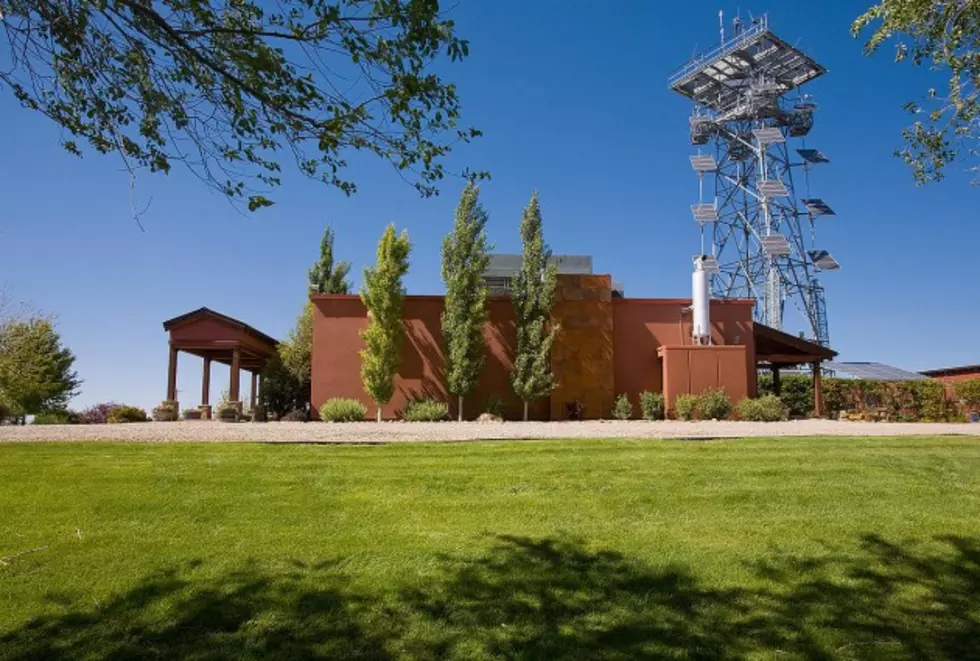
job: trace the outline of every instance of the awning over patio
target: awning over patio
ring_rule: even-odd
[[[834,351],[817,343],[786,333],[758,323],[753,323],[753,330],[757,363],[761,365],[780,366],[791,366],[833,360],[838,354]]]
[[[821,373],[821,362],[832,360],[838,353],[819,344],[754,322],[753,328],[757,367],[768,367],[772,370],[774,391],[777,395],[781,393],[780,368],[805,364],[810,365],[813,378],[814,408],[814,415],[820,417],[823,412]]]
[[[204,370],[202,380],[202,406],[207,406],[210,381],[210,366],[212,361],[229,365],[231,369],[229,393],[231,401],[239,401],[239,389],[240,370],[244,369],[252,373],[252,405],[254,406],[258,383],[258,376],[269,358],[276,354],[278,341],[244,322],[212,310],[206,306],[162,322],[164,328],[169,334],[170,356],[168,375],[167,400],[176,400],[176,380],[177,354],[181,351],[201,357],[204,361]]]

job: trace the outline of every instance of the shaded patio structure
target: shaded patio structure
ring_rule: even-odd
[[[757,323],[753,323],[753,329],[756,357],[756,363],[759,368],[769,368],[772,373],[774,394],[781,395],[780,369],[805,365],[810,366],[813,379],[813,409],[815,417],[821,417],[823,413],[823,398],[821,376],[822,362],[834,360],[838,353],[817,343]]]
[[[166,401],[176,402],[177,386],[177,368],[179,351],[203,358],[201,402],[202,417],[210,417],[210,405],[209,398],[211,365],[214,361],[230,367],[229,397],[232,402],[240,402],[240,383],[241,371],[245,370],[251,373],[250,407],[254,410],[257,402],[257,395],[261,386],[261,373],[270,357],[276,354],[279,341],[239,320],[212,310],[205,306],[163,322],[163,328],[169,335],[169,360]]]

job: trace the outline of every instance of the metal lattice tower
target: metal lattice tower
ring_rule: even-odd
[[[704,148],[690,159],[699,180],[699,200],[691,210],[701,230],[701,254],[696,256],[712,274],[711,293],[716,298],[756,298],[755,318],[761,323],[782,330],[786,301],[790,301],[809,325],[807,334],[824,345],[830,345],[824,291],[816,275],[821,271],[839,269],[839,265],[829,252],[816,247],[816,218],[835,214],[822,199],[796,196],[799,189],[809,187],[809,169],[829,160],[821,153],[801,143],[813,125],[814,103],[797,91],[800,86],[826,73],[824,68],[798,50],[779,39],[769,29],[765,15],[745,26],[736,18],[734,37],[726,42],[722,28],[722,45],[691,60],[669,78],[669,87],[696,103],[690,122],[691,143]],[[793,141],[799,142],[798,148],[790,148]]]

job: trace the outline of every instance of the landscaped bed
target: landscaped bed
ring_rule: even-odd
[[[564,441],[338,447],[229,444],[0,444],[0,659],[113,659],[584,658],[977,658],[980,646],[980,443],[971,437],[855,439],[765,439],[722,441]]]

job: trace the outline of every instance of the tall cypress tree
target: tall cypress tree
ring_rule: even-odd
[[[485,231],[488,215],[478,200],[479,188],[469,182],[463,191],[455,213],[455,220],[452,232],[444,238],[442,249],[442,277],[446,286],[445,305],[441,320],[446,356],[446,382],[448,391],[458,398],[458,420],[463,421],[463,399],[476,385],[485,363],[485,350],[483,327],[487,317],[488,290],[482,276],[489,263],[489,246]]]
[[[365,343],[365,349],[359,353],[362,359],[361,376],[365,389],[377,405],[377,421],[381,421],[383,405],[390,401],[394,393],[394,377],[400,364],[400,350],[404,334],[402,319],[404,296],[402,279],[408,269],[411,246],[406,232],[396,235],[394,225],[388,225],[378,245],[376,265],[366,268],[360,296],[369,314],[369,326],[360,333]]]
[[[520,230],[522,245],[522,265],[512,284],[511,298],[516,318],[516,330],[517,338],[512,383],[515,392],[524,403],[524,420],[528,419],[528,405],[530,401],[548,395],[555,387],[554,376],[551,370],[550,352],[559,327],[550,323],[550,314],[554,302],[557,279],[557,267],[550,263],[551,251],[544,242],[541,216],[537,193],[533,192],[529,205],[524,210]]]

